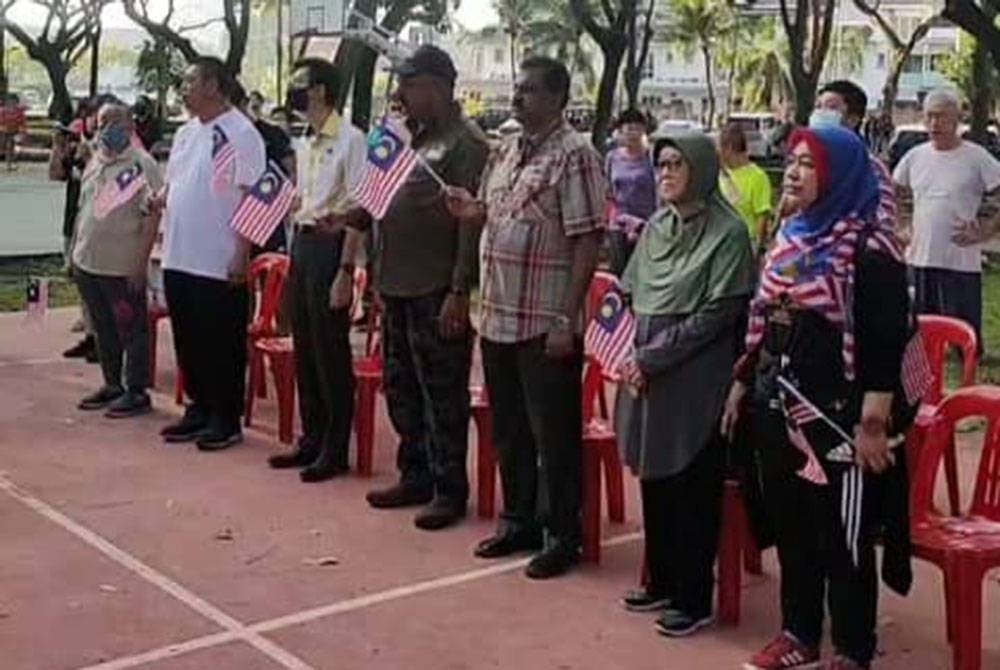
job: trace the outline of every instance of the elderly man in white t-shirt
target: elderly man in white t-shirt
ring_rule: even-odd
[[[924,104],[925,123],[931,140],[907,152],[892,175],[899,186],[912,191],[913,201],[912,233],[907,253],[915,288],[915,307],[919,313],[945,315],[963,319],[975,328],[982,349],[981,327],[982,313],[981,278],[982,243],[996,232],[994,222],[982,226],[979,221],[984,196],[1000,191],[1000,163],[981,146],[961,139],[959,132],[960,101],[951,91],[940,90],[929,93]]]
[[[165,206],[163,252],[164,285],[179,366],[183,372],[185,391],[191,401],[182,419],[160,431],[167,442],[196,441],[199,450],[212,451],[228,448],[243,440],[240,427],[245,379],[248,295],[245,281],[250,244],[230,227],[230,220],[244,193],[265,170],[265,147],[251,121],[227,102],[233,81],[220,60],[206,56],[193,61],[182,78],[182,97],[193,118],[178,130],[174,138],[166,173],[166,193],[152,202],[154,208]]]

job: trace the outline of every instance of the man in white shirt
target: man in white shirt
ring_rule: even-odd
[[[301,467],[300,477],[303,482],[321,482],[348,471],[348,449],[353,416],[354,380],[349,334],[354,268],[349,262],[364,235],[356,230],[344,228],[349,217],[366,216],[355,203],[351,193],[365,170],[367,147],[366,135],[340,116],[336,108],[342,81],[339,71],[328,61],[308,58],[296,64],[288,92],[288,107],[307,118],[310,126],[309,136],[296,143],[297,179],[301,202],[293,216],[295,226],[292,241],[289,283],[300,414],[303,433],[294,452],[272,456],[268,461],[273,468]]]
[[[242,441],[240,417],[242,413],[245,378],[248,301],[246,278],[249,244],[228,225],[245,192],[265,170],[265,144],[249,119],[228,103],[233,81],[220,59],[204,57],[194,60],[184,74],[181,89],[184,102],[193,117],[175,134],[166,173],[166,193],[152,202],[154,208],[165,206],[163,253],[164,283],[179,367],[184,373],[185,391],[191,400],[183,419],[160,432],[167,442],[197,441],[198,448],[205,451],[225,449]]]
[[[1000,190],[1000,163],[979,145],[962,140],[958,133],[960,106],[958,98],[949,91],[939,90],[928,94],[924,104],[925,123],[931,140],[916,147],[905,155],[894,171],[893,178],[902,188],[912,190],[913,206],[912,234],[907,251],[907,260],[912,269],[915,292],[915,307],[919,313],[947,315],[963,319],[975,328],[982,349],[981,326],[981,269],[982,243],[990,237],[995,229],[994,222],[984,226],[978,223],[984,196]]]

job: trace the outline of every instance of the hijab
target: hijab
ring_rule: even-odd
[[[720,165],[714,143],[703,133],[686,133],[656,142],[654,158],[668,145],[679,151],[689,168],[689,182],[685,198],[695,205],[694,213],[684,219],[674,205],[668,203],[653,215],[643,231],[624,275],[625,290],[631,294],[633,310],[638,314],[655,315],[689,314],[697,311],[712,300],[750,294],[753,280],[753,258],[750,240],[744,222],[718,191]]]
[[[848,380],[854,380],[854,353],[853,296],[857,248],[863,239],[866,248],[900,259],[901,254],[891,218],[879,217],[878,211],[895,203],[880,203],[880,198],[893,198],[892,193],[881,193],[873,163],[863,142],[856,134],[841,128],[826,127],[796,130],[788,144],[789,153],[803,143],[810,149],[819,181],[817,200],[805,210],[785,220],[765,261],[758,292],[752,304],[746,344],[748,352],[756,351],[762,342],[768,306],[784,301],[795,309],[815,311],[843,332],[843,356],[845,375]]]

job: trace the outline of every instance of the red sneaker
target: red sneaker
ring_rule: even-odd
[[[744,670],[780,670],[793,669],[802,670],[820,668],[818,648],[811,648],[804,645],[787,632],[782,632],[753,657],[749,662],[744,664]]]

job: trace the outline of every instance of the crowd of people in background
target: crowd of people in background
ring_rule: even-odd
[[[1000,162],[958,136],[958,99],[937,91],[924,102],[930,142],[911,151],[891,175],[860,137],[868,99],[851,81],[830,82],[821,89],[809,124],[786,133],[779,198],[767,173],[751,161],[744,132],[731,124],[714,140],[698,132],[651,138],[646,115],[627,109],[616,121],[616,146],[603,157],[565,118],[571,79],[563,63],[537,56],[522,62],[511,105],[521,132],[494,150],[454,99],[456,70],[447,52],[425,45],[395,68],[394,106],[403,113],[420,161],[377,221],[352,196],[367,160],[366,136],[339,113],[345,75],[329,62],[309,58],[295,65],[285,106],[307,121],[306,135],[294,140],[262,118],[263,98],[245,92],[216,58],[198,58],[186,70],[180,91],[191,118],[174,134],[165,170],[148,153],[163,137],[148,101],[130,109],[110,97],[82,106],[76,121],[57,131],[50,175],[66,181],[65,254],[83,298],[86,339],[71,351],[101,362],[103,385],[79,404],[118,419],[150,411],[146,298],[147,265],[160,227],[166,303],[188,404],[181,419],[161,430],[163,440],[214,452],[239,444],[245,382],[249,243],[228,225],[245,192],[272,160],[296,182],[299,194],[288,223],[265,248],[287,252],[292,260],[287,292],[302,432],[292,451],[269,458],[272,469],[297,469],[302,482],[326,481],[347,472],[354,397],[350,310],[355,269],[370,252],[381,315],[385,399],[398,443],[398,482],[366,496],[374,509],[419,507],[415,527],[434,532],[464,518],[470,490],[466,466],[473,344],[478,337],[502,481],[503,509],[496,531],[473,550],[483,560],[533,551],[526,575],[537,580],[571,571],[580,558],[583,338],[583,305],[596,268],[612,271],[635,317],[634,353],[618,371],[615,429],[624,461],[640,480],[648,582],[622,599],[628,611],[658,611],[656,630],[670,638],[689,635],[710,623],[723,479],[736,462],[742,465],[748,498],[756,503],[760,545],[776,544],[781,571],[781,632],[743,667],[753,670],[816,667],[827,609],[832,620],[833,670],[871,667],[878,601],[875,540],[884,540],[883,580],[902,594],[909,588],[905,465],[889,445],[906,426],[895,416],[903,356],[915,312],[953,315],[981,328],[981,244],[994,233],[993,219],[979,205],[1000,188]],[[811,433],[807,450],[793,431],[790,384],[853,437],[853,453],[830,459],[843,440]],[[913,225],[899,236],[897,186],[904,205],[912,199]],[[231,164],[220,180],[219,147],[232,151]],[[469,311],[477,284],[479,316],[475,329]],[[857,516],[846,534],[844,513],[856,503]],[[908,264],[916,297],[910,306]]]

